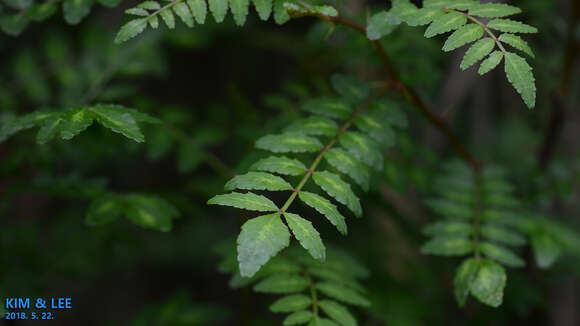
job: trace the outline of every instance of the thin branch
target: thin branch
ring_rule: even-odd
[[[430,123],[434,125],[448,140],[462,158],[475,170],[480,170],[482,165],[466,148],[460,139],[449,126],[444,119],[439,116],[425,104],[414,89],[404,84],[401,80],[397,71],[392,64],[383,46],[378,40],[370,41],[382,60],[384,69],[388,76],[390,81],[410,102],[414,104]],[[346,26],[366,35],[366,27],[345,19],[339,16],[334,17],[318,15],[319,18],[325,21]]]
[[[549,119],[548,126],[546,130],[543,144],[540,150],[538,159],[540,168],[545,168],[552,157],[562,129],[565,119],[565,98],[568,94],[577,56],[580,51],[580,47],[575,39],[576,26],[580,20],[580,1],[574,1],[571,17],[567,32],[567,38],[562,70],[562,77],[559,88],[551,94],[553,109]]]

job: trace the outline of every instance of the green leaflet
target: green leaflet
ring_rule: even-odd
[[[159,14],[169,29],[174,29],[175,27],[175,18],[172,10],[163,10],[159,12]]]
[[[77,24],[85,17],[90,13],[91,8],[93,4],[93,0],[67,0],[62,3],[63,15],[66,22],[73,25]]]
[[[63,120],[60,116],[47,120],[42,126],[37,134],[36,140],[38,144],[44,144],[54,139],[58,133],[61,127]]]
[[[536,99],[536,94],[535,79],[533,75],[531,66],[527,63],[525,59],[514,53],[507,52],[505,55],[505,70],[508,80],[514,87],[521,96],[525,103],[530,109],[534,108]]]
[[[295,293],[300,292],[306,289],[309,285],[308,281],[304,277],[296,275],[276,275],[265,279],[254,286],[254,290],[257,292],[272,293],[279,293],[284,294]]]
[[[395,139],[395,134],[392,128],[385,122],[389,120],[386,112],[381,110],[373,110],[367,114],[359,116],[353,120],[353,122],[357,128],[369,135],[370,137],[386,146],[390,146],[394,145]]]
[[[248,14],[249,4],[249,0],[229,0],[230,8],[234,18],[234,20],[238,26],[241,26],[245,24],[246,18]]]
[[[297,120],[286,129],[287,132],[299,133],[307,135],[322,135],[331,137],[336,135],[338,132],[338,127],[336,123],[332,120],[327,118],[317,116],[314,116],[304,119]]]
[[[132,194],[124,197],[125,213],[126,217],[134,223],[145,228],[155,229],[164,232],[170,231],[172,227],[172,220],[179,216],[178,211],[166,201],[158,197],[148,195]]]
[[[469,14],[473,16],[477,16],[491,18],[503,17],[513,15],[521,12],[520,8],[504,4],[496,3],[487,3],[485,4],[481,4],[474,6],[469,9]]]
[[[356,159],[349,153],[339,148],[333,148],[327,152],[324,156],[327,162],[339,171],[347,175],[357,182],[361,186],[364,191],[369,191],[370,174],[367,168]]]
[[[64,122],[60,130],[62,139],[69,140],[80,133],[88,128],[93,122],[94,117],[90,111],[81,108],[77,109],[70,110],[63,114]]]
[[[265,20],[263,21],[268,20],[269,17],[271,13],[273,4],[273,0],[252,0],[260,19]]]
[[[305,309],[311,306],[313,300],[309,297],[301,294],[297,294],[295,295],[290,295],[279,299],[274,302],[269,308],[272,312],[291,312],[300,311]]]
[[[367,38],[371,40],[377,40],[383,37],[392,33],[400,24],[401,20],[397,14],[390,12],[382,11],[377,13],[371,17],[367,26],[366,31]]]
[[[265,172],[249,172],[245,174],[236,176],[229,181],[224,186],[225,190],[230,191],[235,189],[256,190],[267,190],[271,191],[292,190],[292,186],[282,178]]]
[[[460,256],[465,255],[470,253],[474,250],[473,246],[473,242],[469,239],[461,237],[453,237],[449,236],[447,237],[436,237],[424,244],[421,248],[421,252],[425,254],[429,254],[445,256]]]
[[[521,267],[525,266],[524,260],[519,257],[508,249],[490,243],[484,242],[480,244],[480,249],[483,254],[490,258],[510,267]]]
[[[352,190],[349,184],[345,182],[336,174],[325,171],[313,173],[313,178],[316,184],[320,186],[327,193],[338,201],[346,206],[353,212],[356,217],[362,217],[362,210],[359,199]]]
[[[88,210],[86,218],[86,223],[91,226],[95,225],[106,224],[112,222],[116,220],[121,216],[122,210],[122,204],[119,199],[113,196],[102,196],[102,197],[95,199],[91,204]]]
[[[179,2],[174,5],[172,9],[175,13],[183,22],[185,24],[189,27],[193,27],[194,23],[194,19],[190,10],[188,6],[185,2]]]
[[[479,1],[469,0],[425,0],[422,5],[426,8],[446,8],[451,9],[466,10],[479,5]]]
[[[304,324],[308,322],[313,318],[313,314],[312,311],[308,310],[307,311],[303,311],[295,312],[289,315],[284,319],[283,324],[284,326],[295,325]]]
[[[331,83],[336,92],[349,101],[355,103],[359,103],[367,99],[370,93],[370,89],[366,83],[357,78],[340,74],[334,74],[331,78]]]
[[[208,0],[209,6],[209,8],[216,22],[219,23],[223,22],[223,21],[228,10],[228,0]]]
[[[323,282],[316,285],[317,290],[329,297],[349,304],[358,306],[367,307],[370,305],[370,302],[356,291],[354,290],[336,283]]]
[[[440,215],[444,216],[448,216],[454,218],[469,219],[472,217],[473,213],[470,207],[466,205],[462,204],[456,202],[443,199],[433,199],[427,201],[426,204],[435,212]]]
[[[207,13],[207,5],[205,0],[187,0],[187,4],[192,12],[195,19],[198,24],[204,24],[205,22],[206,17]]]
[[[323,312],[341,325],[346,326],[357,326],[358,324],[353,316],[346,307],[334,301],[330,300],[319,300],[319,305]]]
[[[480,230],[481,235],[487,239],[509,245],[523,245],[526,243],[525,238],[518,234],[512,231],[508,230],[503,227],[491,225],[482,225]]]
[[[562,248],[560,244],[553,237],[548,234],[544,232],[536,232],[531,235],[531,243],[534,254],[535,259],[538,266],[543,269],[550,267],[560,256],[562,253]]]
[[[517,49],[523,52],[533,58],[535,58],[534,53],[526,41],[525,41],[520,37],[516,35],[507,33],[505,33],[500,35],[498,39],[502,42],[508,44]]]
[[[472,234],[473,230],[473,226],[468,223],[457,221],[448,221],[444,222],[438,222],[430,224],[422,230],[424,234],[434,236],[450,236],[452,235],[456,237],[461,236],[468,236]]]
[[[454,280],[454,291],[456,299],[458,303],[459,307],[463,307],[465,304],[471,286],[479,270],[480,264],[478,260],[474,258],[469,258],[464,261],[458,268]]]
[[[272,201],[265,197],[261,195],[257,195],[249,192],[247,193],[241,193],[233,192],[229,194],[217,195],[210,199],[207,203],[211,204],[236,207],[237,208],[255,211],[271,212],[279,210],[278,208]]]
[[[488,259],[482,259],[480,262],[480,267],[478,272],[470,287],[470,293],[481,302],[494,307],[500,306],[503,300],[503,292],[506,282],[506,276],[505,271],[502,266]]]
[[[480,66],[478,72],[481,76],[492,70],[500,63],[504,56],[502,52],[500,51],[495,51],[490,54],[488,58],[483,61]]]
[[[474,41],[478,39],[483,35],[484,31],[482,27],[476,24],[467,24],[454,32],[450,36],[446,41],[443,47],[443,51],[448,52],[458,48],[466,44]]]
[[[363,134],[356,132],[347,132],[339,136],[339,143],[347,150],[351,153],[358,159],[378,171],[382,170],[384,166],[383,156],[375,141]]]
[[[408,125],[408,121],[406,116],[396,103],[386,99],[382,99],[372,103],[368,107],[369,115],[378,121],[384,121],[395,127],[402,128],[406,128]]]
[[[321,318],[315,317],[316,318],[312,319],[308,325],[309,326],[337,326],[339,325],[330,320],[325,318]]]
[[[125,111],[123,107],[111,105],[96,105],[87,109],[94,114],[96,120],[102,125],[110,129],[115,132],[120,133],[129,138],[137,142],[144,142],[145,138],[138,127],[135,119],[130,113]]]
[[[295,214],[284,212],[284,216],[289,227],[302,246],[310,253],[313,258],[324,261],[326,256],[326,250],[318,232],[313,226],[311,222],[306,220]]]
[[[291,159],[283,156],[282,157],[270,156],[270,157],[262,159],[255,163],[250,167],[251,170],[255,170],[264,171],[281,174],[294,176],[303,175],[307,169],[305,165],[301,162],[295,159]]]
[[[319,268],[311,267],[309,271],[311,275],[315,276],[325,281],[335,282],[342,285],[353,289],[363,293],[367,290],[357,281],[353,279],[350,275],[341,271],[337,271],[336,269],[328,268],[321,266]]]
[[[427,29],[424,36],[428,38],[451,31],[457,29],[466,24],[467,20],[467,17],[461,13],[451,12],[438,17],[431,24]]]
[[[345,120],[349,118],[352,112],[350,105],[339,98],[323,97],[324,98],[313,99],[308,101],[303,104],[302,109],[315,114],[324,116],[332,118],[343,119]]]
[[[135,19],[130,21],[121,27],[115,38],[114,42],[118,44],[125,42],[133,38],[137,35],[143,32],[147,25],[147,20],[144,18],[140,19]]]
[[[318,139],[308,136],[295,133],[283,133],[285,134],[273,135],[267,135],[257,140],[255,144],[256,148],[267,150],[277,153],[284,153],[293,152],[297,153],[304,152],[315,152],[320,151],[323,147]]]
[[[237,244],[238,257],[240,274],[244,277],[251,277],[267,262],[281,250],[289,245],[290,234],[287,228],[282,221],[279,214],[271,214],[254,218],[245,222],[238,237]],[[269,292],[284,293],[282,292],[276,292],[275,289],[282,286],[276,286],[275,282],[271,281],[258,288],[259,283],[255,289],[259,292]]]
[[[410,12],[406,15],[402,17],[409,26],[419,26],[426,25],[432,22],[436,19],[444,15],[444,12],[439,9],[431,8],[423,8],[416,10],[412,13]]]
[[[136,6],[139,8],[150,10],[158,10],[161,8],[160,4],[156,1],[145,1]]]
[[[515,21],[508,19],[494,19],[487,24],[488,28],[508,33],[536,33],[539,31],[535,27]]]
[[[277,24],[283,24],[290,20],[290,17],[286,10],[286,8],[284,8],[284,4],[285,0],[273,0],[274,2],[273,8],[274,14],[274,19]]]
[[[345,221],[345,217],[341,215],[336,206],[329,201],[323,197],[313,193],[302,191],[299,193],[299,197],[304,203],[313,208],[326,217],[343,235],[347,235],[347,227]]]

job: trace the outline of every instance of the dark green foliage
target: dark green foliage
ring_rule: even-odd
[[[54,312],[58,325],[305,325],[309,326],[404,325],[495,325],[536,324],[551,320],[575,320],[578,299],[573,294],[580,272],[578,120],[573,108],[578,107],[576,2],[542,0],[505,3],[471,0],[437,0],[352,3],[332,0],[191,0],[122,2],[118,0],[6,0],[0,4],[1,51],[0,84],[0,246],[4,263],[0,276],[0,302],[9,297],[72,296],[74,310]],[[523,112],[517,93],[535,111]],[[1,304],[0,317],[9,316]]]

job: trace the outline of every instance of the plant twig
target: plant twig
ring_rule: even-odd
[[[550,116],[544,139],[543,144],[538,154],[538,159],[540,168],[545,168],[552,157],[562,129],[565,119],[565,98],[568,94],[576,59],[580,50],[580,45],[575,39],[575,35],[576,27],[580,20],[580,1],[574,1],[570,23],[568,25],[567,38],[563,63],[562,72],[562,77],[559,88],[551,94],[553,109]]]

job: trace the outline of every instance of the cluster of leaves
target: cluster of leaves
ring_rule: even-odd
[[[346,207],[357,217],[362,217],[361,205],[350,184],[335,172],[316,170],[324,159],[329,167],[349,177],[365,191],[369,190],[370,178],[370,169],[383,170],[383,149],[395,144],[393,126],[405,127],[408,121],[399,109],[387,101],[369,101],[370,90],[367,84],[353,77],[336,75],[330,80],[339,97],[324,97],[309,100],[301,107],[306,111],[317,115],[299,120],[287,127],[284,133],[264,136],[256,141],[257,148],[276,153],[319,153],[308,168],[300,160],[283,156],[271,156],[256,162],[247,174],[236,176],[225,185],[226,190],[288,191],[290,195],[281,207],[266,197],[250,192],[234,192],[213,197],[207,203],[235,207],[247,210],[271,213],[251,219],[244,224],[238,239],[238,257],[241,275],[247,277],[254,275],[270,258],[289,245],[290,234],[288,226],[301,244],[314,258],[325,261],[325,249],[319,234],[310,221],[286,211],[297,197],[305,204],[322,214],[343,234],[347,233],[345,218],[334,203],[320,195],[303,189],[310,179],[327,194]],[[282,178],[271,173],[301,178],[295,187]],[[316,136],[327,137],[326,147]],[[351,125],[356,126],[360,131],[349,131]],[[341,127],[333,119],[341,121]],[[282,215],[287,224],[283,222]]]
[[[122,194],[106,193],[93,200],[87,212],[86,223],[92,226],[110,223],[119,219],[122,214],[129,220],[135,224],[145,228],[153,229],[164,232],[169,232],[172,228],[173,220],[180,216],[179,212],[175,207],[165,200],[155,195],[133,194]]]
[[[9,35],[16,36],[20,34],[27,27],[30,22],[38,22],[47,20],[55,14],[60,4],[62,8],[63,16],[66,22],[73,25],[82,21],[90,12],[95,1],[93,0],[50,0],[46,1],[24,0],[5,0],[4,3],[14,11],[10,13],[4,13],[0,3],[0,29]],[[95,0],[100,4],[107,7],[113,7],[119,4],[122,0]]]
[[[507,277],[503,265],[511,267],[521,267],[525,265],[525,261],[505,246],[523,246],[526,242],[525,237],[506,225],[506,221],[510,221],[519,205],[517,200],[512,195],[513,187],[504,180],[503,172],[499,168],[488,167],[479,172],[462,163],[454,162],[445,167],[445,175],[437,179],[434,187],[440,198],[429,200],[427,204],[439,215],[446,219],[427,226],[423,232],[433,238],[421,248],[423,253],[446,256],[457,256],[474,255],[460,264],[455,277],[455,295],[459,305],[463,307],[469,293],[482,302],[494,307],[501,305]]]
[[[366,289],[360,284],[359,280],[368,276],[368,270],[349,255],[339,249],[329,248],[326,261],[323,263],[303,254],[301,250],[293,246],[282,255],[277,256],[264,265],[262,269],[251,278],[245,278],[240,276],[233,248],[222,248],[224,258],[219,267],[221,271],[233,275],[230,281],[231,288],[239,288],[253,284],[254,292],[284,295],[271,304],[269,308],[271,312],[288,314],[283,321],[282,325],[334,326],[340,325],[347,326],[358,326],[357,320],[344,304],[360,307],[368,307],[370,303],[366,296]]]
[[[2,117],[0,128],[0,141],[4,141],[7,138],[20,131],[35,127],[40,128],[37,134],[36,139],[39,144],[43,144],[52,140],[58,137],[65,140],[69,140],[85,130],[96,121],[103,126],[111,130],[137,142],[144,142],[145,138],[140,129],[137,122],[158,123],[161,121],[144,113],[118,105],[104,104],[97,104],[86,107],[73,108],[62,111],[38,111],[17,117],[9,115]]]
[[[411,26],[430,25],[424,33],[427,38],[453,31],[444,44],[443,51],[448,52],[459,48],[469,43],[473,43],[466,53],[459,68],[465,70],[485,58],[481,63],[478,73],[484,75],[498,66],[505,59],[505,72],[508,80],[521,96],[526,105],[530,108],[535,107],[536,97],[535,79],[531,67],[523,57],[506,49],[507,44],[533,58],[534,55],[529,45],[517,34],[524,33],[538,33],[536,28],[520,22],[504,18],[522,12],[519,8],[510,5],[494,3],[481,4],[478,0],[424,0],[422,8],[418,8],[408,0],[400,0],[395,2],[392,9],[375,14],[370,20],[367,29],[367,36],[371,39],[377,39],[392,32],[402,21]],[[484,25],[482,19],[492,19]],[[497,32],[503,33],[497,36]]]
[[[223,22],[228,11],[231,10],[235,23],[239,26],[245,25],[250,5],[250,0],[206,0],[173,0],[164,5],[156,1],[147,0],[133,8],[126,10],[126,14],[141,17],[131,20],[122,26],[116,37],[115,42],[121,43],[133,38],[144,31],[148,25],[155,30],[159,27],[159,16],[169,29],[175,28],[175,16],[179,17],[183,23],[189,27],[193,27],[195,23],[204,24],[209,10],[217,23]],[[314,16],[322,15],[327,16],[335,16],[339,13],[333,7],[325,5],[310,5],[303,2],[295,3],[289,3],[284,0],[253,0],[252,2],[261,20],[268,20],[273,11],[275,23],[282,24],[288,21],[291,17]]]

